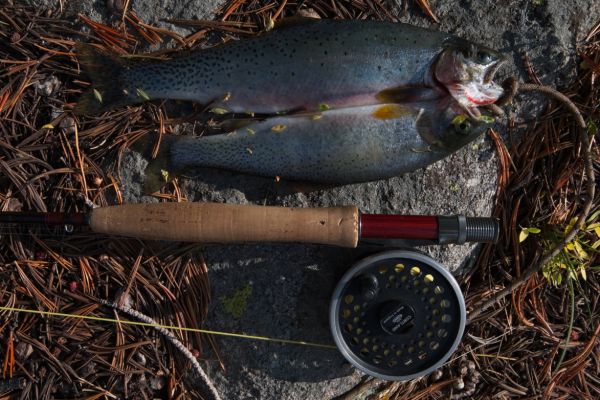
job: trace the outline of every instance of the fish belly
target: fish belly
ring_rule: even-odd
[[[426,166],[443,157],[446,153],[431,150],[428,145],[421,137],[417,129],[416,119],[427,117],[430,109],[416,107],[409,113],[393,119],[382,119],[375,117],[380,106],[363,106],[328,111],[318,115],[276,117],[237,130],[231,133],[205,137],[179,137],[170,147],[170,160],[172,167],[181,170],[191,167],[214,167],[270,177],[279,177],[292,180],[322,183],[355,183],[383,179]]]
[[[435,86],[430,80],[430,67],[449,35],[404,24],[369,21],[345,21],[323,20],[277,30],[252,38],[229,42],[220,46],[195,52],[187,56],[157,63],[136,66],[125,71],[123,78],[130,96],[136,96],[140,89],[150,98],[190,100],[205,104],[211,103],[232,112],[254,112],[267,113],[300,109],[315,110],[320,108],[375,104],[379,102],[376,94],[387,89],[402,86]]]

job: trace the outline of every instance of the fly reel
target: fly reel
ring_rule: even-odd
[[[366,374],[388,380],[407,380],[428,374],[441,366],[457,348],[465,328],[466,314],[464,299],[456,280],[442,265],[430,257],[414,251],[397,250],[377,254],[363,259],[347,271],[338,284],[333,294],[330,309],[330,326],[337,346],[347,360]]]

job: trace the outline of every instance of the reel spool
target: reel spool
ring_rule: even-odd
[[[457,348],[465,328],[466,314],[464,299],[456,280],[442,265],[430,257],[414,251],[397,250],[377,254],[363,259],[347,271],[338,284],[333,294],[330,309],[330,326],[337,346],[347,360],[362,371],[372,376],[387,380],[408,380],[428,374],[441,366]]]

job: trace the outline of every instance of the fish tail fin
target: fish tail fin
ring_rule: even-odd
[[[159,134],[146,134],[135,142],[129,149],[137,153],[144,159],[149,162],[144,171],[144,178],[143,190],[144,194],[150,194],[159,190],[175,176],[180,172],[177,169],[173,168],[171,160],[171,148],[173,144],[178,138],[173,135],[164,135],[160,140],[160,146],[155,158],[152,158],[152,154],[159,139]]]
[[[114,55],[88,44],[77,43],[75,47],[77,56],[85,72],[92,81],[93,85],[91,89],[82,95],[73,110],[78,115],[96,115],[117,107],[134,103],[124,90],[126,87],[122,81],[122,72],[125,68],[125,61]]]

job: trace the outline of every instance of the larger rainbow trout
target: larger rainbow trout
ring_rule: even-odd
[[[449,93],[467,113],[477,114],[477,106],[495,102],[503,91],[492,81],[493,75],[504,59],[499,53],[449,34],[399,23],[349,20],[308,20],[253,37],[198,51],[166,61],[143,63],[132,63],[99,51],[88,45],[78,45],[78,57],[93,82],[93,88],[80,99],[74,111],[83,114],[96,114],[116,107],[157,99],[189,100],[235,112],[277,113],[302,110],[313,111],[325,106],[332,108],[389,103],[416,102],[437,99]]]
[[[455,101],[448,96],[440,100],[407,105],[387,104],[333,109],[319,113],[276,117],[244,126],[230,133],[203,137],[167,135],[163,137],[158,158],[150,163],[146,171],[146,191],[154,191],[164,183],[164,171],[176,174],[183,172],[192,167],[211,167],[270,177],[279,177],[297,181],[340,184],[362,182],[388,178],[426,166],[448,155],[478,137],[487,127],[488,118],[469,119]],[[133,146],[140,152],[149,154],[154,142],[152,135]]]

